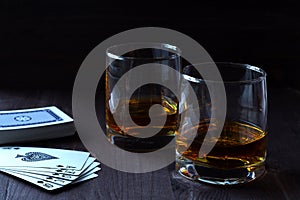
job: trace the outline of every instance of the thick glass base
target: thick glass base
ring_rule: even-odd
[[[188,179],[216,185],[231,185],[244,184],[252,181],[258,179],[256,178],[262,177],[265,173],[265,168],[264,163],[254,166],[246,166],[242,168],[228,169],[219,169],[192,163],[185,160],[179,159],[176,163],[176,168],[177,172],[183,176]]]
[[[167,134],[157,136],[153,136],[148,138],[143,138],[133,137],[129,135],[123,135],[113,130],[114,129],[107,128],[107,130],[106,135],[109,141],[113,144],[124,150],[137,153],[143,153],[152,152],[162,148],[174,139],[174,134],[168,134],[168,132],[165,133]],[[171,132],[170,130],[167,131]]]

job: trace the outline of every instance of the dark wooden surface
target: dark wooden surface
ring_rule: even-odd
[[[35,200],[36,199],[130,199],[199,199],[299,199],[300,195],[300,125],[300,91],[287,88],[283,89],[269,89],[269,130],[268,141],[267,174],[261,179],[247,185],[232,187],[219,187],[188,181],[182,178],[174,173],[174,164],[154,172],[142,174],[131,174],[117,171],[103,165],[98,178],[53,192],[48,192],[22,180],[2,173],[0,173],[0,199],[6,200],[25,199]],[[0,110],[25,108],[52,105],[56,105],[69,114],[71,114],[71,90],[36,90],[30,89],[24,90],[1,90],[0,92]],[[77,135],[72,137],[22,144],[26,146],[35,146],[57,148],[63,148],[81,150],[85,150]]]

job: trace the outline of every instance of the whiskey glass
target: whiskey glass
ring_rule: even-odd
[[[260,68],[251,65],[225,62],[217,63],[203,63],[186,66],[183,70],[183,77],[186,81],[185,84],[190,84],[191,88],[182,86],[182,94],[185,94],[181,108],[180,115],[183,125],[176,135],[176,170],[183,176],[189,179],[217,185],[232,185],[250,182],[262,176],[265,172],[267,125],[267,97],[266,72]],[[221,123],[217,116],[219,112],[224,112],[217,107],[213,107],[208,88],[212,91],[220,84],[224,84],[227,102],[225,122]],[[210,80],[204,80],[196,69],[202,67],[208,69],[212,65],[216,65],[224,82]],[[194,118],[193,112],[198,112],[192,106],[184,103],[184,99],[190,98],[191,93],[196,94],[198,101],[200,114],[198,126],[191,126],[189,122]],[[209,152],[203,153],[199,150],[202,146],[213,146]],[[187,143],[193,130],[197,133],[192,142]],[[221,130],[219,136],[215,131]]]
[[[106,86],[106,135],[108,140],[113,144],[124,150],[137,153],[145,153],[155,151],[163,147],[174,139],[177,130],[178,114],[177,108],[178,106],[178,100],[175,94],[167,87],[162,84],[167,83],[171,84],[179,89],[180,85],[179,81],[181,74],[181,65],[180,50],[175,46],[169,44],[157,43],[129,43],[125,44],[119,44],[109,47],[106,52],[106,59],[107,64],[105,86]],[[151,123],[166,114],[166,120],[164,124],[155,124]],[[164,108],[151,113],[151,108],[157,104]],[[141,136],[146,130],[155,134],[148,137]],[[142,84],[150,76],[158,82],[146,82],[143,86]],[[125,75],[130,72],[135,72],[135,75]],[[178,72],[175,77],[171,70]],[[136,85],[140,86],[133,90]],[[143,70],[138,70],[143,66]],[[161,68],[159,66],[167,66]],[[128,109],[129,113],[125,111]]]

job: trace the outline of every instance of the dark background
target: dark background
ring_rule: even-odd
[[[227,61],[245,63],[260,66],[268,72],[269,113],[268,118],[268,142],[267,173],[263,179],[252,184],[239,187],[216,187],[182,180],[173,177],[174,165],[155,172],[140,174],[123,173],[103,165],[98,178],[53,194],[45,192],[27,183],[0,173],[0,199],[143,199],[267,199],[299,199],[300,183],[300,133],[300,91],[300,82],[298,78],[300,58],[300,9],[296,0],[272,1],[227,1],[202,0],[198,0],[167,1],[143,0],[137,1],[53,0],[34,1],[30,0],[0,0],[0,110],[56,105],[68,114],[72,114],[71,101],[71,90],[76,73],[87,54],[102,41],[115,34],[133,28],[151,26],[170,28],[181,32],[197,40],[210,54],[215,61]],[[41,146],[55,148],[64,148],[80,150],[85,149],[77,135],[75,136],[67,138],[34,143],[29,146]],[[56,88],[67,88],[67,90],[56,90]]]
[[[170,28],[188,35],[198,41],[210,54],[215,61],[228,61],[252,64],[261,67],[268,72],[268,87],[287,87],[300,88],[300,82],[298,78],[300,55],[300,28],[299,7],[296,1],[238,1],[234,2],[224,1],[199,1],[196,5],[195,1],[123,1],[119,0],[105,1],[94,1],[65,0],[59,1],[8,0],[0,2],[0,88],[21,87],[42,88],[40,87],[68,88],[72,87],[77,71],[85,57],[96,45],[112,35],[128,29],[147,26],[152,26]]]

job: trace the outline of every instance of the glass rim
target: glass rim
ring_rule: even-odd
[[[170,44],[166,43],[152,42],[133,42],[131,43],[124,43],[116,44],[111,46],[106,49],[106,55],[111,58],[118,60],[151,60],[155,61],[166,60],[171,60],[180,57],[181,53],[181,51],[177,46]],[[128,50],[131,51],[140,49],[151,48],[155,48],[164,50],[168,50],[172,54],[168,56],[156,57],[142,57],[124,56],[119,54],[121,53],[117,53],[117,48],[121,48],[119,47],[123,48],[128,47]],[[142,48],[129,48],[130,46],[134,47],[135,46],[139,46]],[[129,51],[125,52],[126,53]]]
[[[184,78],[189,81],[197,83],[205,82],[206,83],[220,83],[229,84],[246,83],[250,83],[259,82],[266,79],[267,73],[262,68],[248,64],[244,63],[224,62],[203,62],[205,63],[200,63],[192,64],[185,66],[183,69],[187,67],[208,64],[214,64],[217,66],[219,65],[217,64],[222,64],[231,65],[229,66],[223,66],[226,67],[230,67],[244,69],[254,71],[260,74],[260,76],[259,77],[246,80],[226,81],[225,82],[222,77],[222,81],[220,81],[208,80],[200,78],[196,78],[190,75],[182,73]]]

